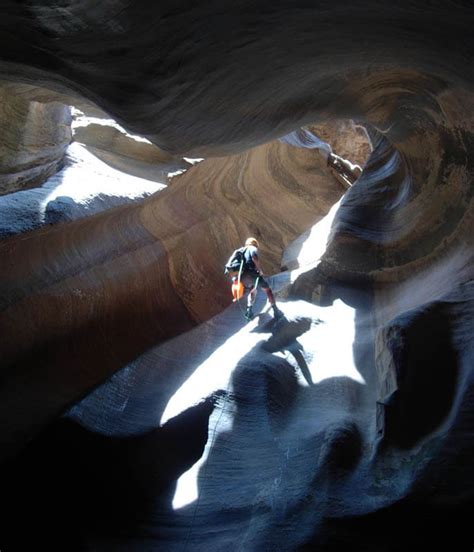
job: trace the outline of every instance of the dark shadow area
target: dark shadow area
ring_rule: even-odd
[[[177,479],[201,457],[208,435],[208,422],[217,398],[218,393],[172,419],[162,427],[139,436],[114,438],[91,432],[65,418],[59,420],[45,431],[12,461],[3,465],[1,470],[2,508],[0,526],[0,547],[7,551],[21,551],[37,549],[69,551],[89,550],[90,539],[112,536],[120,538],[136,534],[144,520],[151,520],[157,511],[170,511]]]
[[[392,552],[423,548],[422,544],[449,543],[448,531],[441,526],[443,515],[459,532],[461,544],[469,543],[466,518],[468,499],[458,506],[433,506],[433,496],[445,476],[445,466],[439,467],[439,479],[422,483],[426,496],[410,491],[409,499],[369,515],[346,518],[336,504],[371,508],[374,498],[367,491],[367,482],[356,479],[367,466],[364,461],[375,437],[369,426],[375,413],[372,389],[374,377],[374,336],[370,315],[372,300],[369,290],[350,291],[340,286],[330,292],[356,307],[353,358],[367,385],[346,377],[330,377],[308,387],[298,384],[297,368],[275,352],[290,352],[303,372],[307,364],[298,338],[321,321],[315,318],[286,316],[277,321],[267,313],[260,314],[254,332],[266,337],[243,355],[233,371],[228,393],[221,391],[169,421],[163,427],[135,437],[111,438],[90,432],[66,419],[55,423],[13,461],[3,466],[1,481],[3,503],[0,545],[9,551],[42,548],[54,550],[110,550],[116,549],[137,552],[145,550],[209,550],[294,550],[304,541],[301,551],[355,549]],[[451,319],[444,303],[407,318],[404,345],[411,331],[420,336],[416,323],[425,328],[421,344],[430,343],[431,356],[440,354],[436,347],[447,348],[441,336],[450,336],[443,319]],[[201,458],[207,441],[210,451],[198,474],[198,500],[175,511],[171,506],[178,477]],[[406,384],[408,407],[412,409],[421,383],[435,379],[433,401],[441,384],[441,369],[427,380],[428,366],[424,366],[420,383],[412,374]],[[410,349],[414,344],[401,347],[408,366],[425,360]],[[391,478],[392,461],[384,457],[380,462],[387,465],[382,477]],[[427,431],[426,419],[413,424],[416,431]],[[464,471],[468,471],[473,447],[466,452]],[[230,325],[242,324],[239,312]],[[217,414],[210,425],[210,417],[215,407]],[[400,407],[400,415],[413,412]],[[363,474],[361,479],[373,477],[372,472]],[[453,445],[454,460],[460,451]],[[430,533],[430,523],[438,524]]]
[[[396,319],[390,329],[388,346],[391,350],[395,367],[398,388],[385,403],[385,425],[384,444],[407,448],[411,447],[420,439],[431,432],[445,419],[451,408],[455,397],[458,380],[458,354],[452,342],[451,313],[451,305],[446,303],[435,303],[422,310],[411,312]]]
[[[461,552],[472,551],[474,540],[472,533],[472,513],[474,506],[474,500],[449,507],[435,507],[429,502],[420,502],[406,499],[369,515],[335,519],[326,519],[318,530],[318,535],[313,537],[309,542],[298,548],[298,552],[339,552],[345,550],[363,550],[367,552],[407,552],[425,550],[455,550]]]
[[[360,460],[363,448],[363,435],[351,416],[352,402],[359,392],[360,384],[347,377],[328,378],[315,385],[304,387],[298,384],[295,368],[282,357],[273,355],[268,349],[287,347],[308,321],[301,320],[293,326],[287,319],[274,323],[270,320],[265,323],[272,327],[282,323],[281,335],[276,329],[269,340],[260,342],[240,360],[232,375],[231,405],[227,407],[232,413],[232,430],[218,433],[205,464],[201,468],[198,481],[199,502],[189,508],[200,522],[193,523],[190,549],[204,538],[209,528],[235,524],[243,538],[240,542],[241,550],[274,550],[287,549],[283,543],[298,542],[298,515],[312,526],[320,516],[321,497],[327,487],[327,481],[339,481],[348,476]],[[293,529],[295,536],[280,541],[282,524]],[[218,538],[205,546],[210,550],[218,550],[222,544]],[[224,493],[219,511],[215,507],[216,499]],[[234,534],[231,547],[237,542]],[[318,417],[324,413],[324,420]]]

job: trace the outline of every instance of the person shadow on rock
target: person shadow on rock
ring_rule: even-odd
[[[258,333],[271,333],[270,338],[264,342],[261,346],[264,350],[271,353],[280,352],[284,353],[288,352],[294,357],[303,376],[310,386],[314,385],[310,371],[304,355],[304,347],[296,338],[310,330],[312,324],[319,324],[324,322],[320,319],[313,319],[309,317],[298,317],[290,319],[285,315],[276,320],[272,318],[266,321],[265,317],[260,318],[259,325],[252,331]]]

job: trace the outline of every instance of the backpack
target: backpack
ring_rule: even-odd
[[[246,247],[242,247],[235,250],[227,262],[224,269],[224,274],[229,275],[237,275],[242,265],[242,271],[246,264],[244,254]]]

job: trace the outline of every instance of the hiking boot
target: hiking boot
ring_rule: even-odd
[[[246,317],[247,321],[251,321],[252,320],[254,316],[252,307],[250,306],[248,307],[247,308],[245,314],[245,319]]]

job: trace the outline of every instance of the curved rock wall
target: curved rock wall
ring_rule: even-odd
[[[0,255],[5,263],[0,279],[2,310],[0,324],[5,338],[0,352],[6,380],[2,388],[4,412],[16,412],[2,432],[5,452],[88,390],[152,345],[175,335],[221,311],[230,302],[229,285],[221,272],[230,252],[239,246],[250,233],[261,239],[265,270],[270,273],[279,270],[281,250],[307,227],[323,216],[344,192],[343,186],[333,178],[324,160],[313,152],[273,142],[240,155],[203,161],[172,181],[171,186],[136,205],[122,207],[84,219],[5,240],[0,243]],[[17,394],[22,393],[35,410],[34,416],[18,402]],[[43,394],[44,373],[48,373],[48,394]]]
[[[111,124],[88,122],[78,125],[76,120],[74,131],[74,141],[81,143],[94,155],[117,170],[142,178],[163,183],[168,181],[168,173],[185,170],[193,165],[181,158],[172,156],[162,151],[154,145],[127,135]]]
[[[470,523],[463,516],[472,509],[472,358],[473,135],[472,10],[471,3],[315,2],[246,2],[155,4],[147,6],[111,1],[100,3],[6,3],[0,27],[3,42],[1,71],[7,78],[37,82],[91,100],[134,132],[142,134],[167,152],[212,155],[235,153],[305,125],[339,118],[356,119],[368,128],[375,148],[361,177],[344,198],[335,219],[327,250],[316,268],[299,277],[291,292],[301,298],[314,298],[317,287],[328,314],[338,312],[341,298],[355,312],[344,312],[325,335],[312,330],[326,327],[308,314],[309,336],[317,342],[342,334],[330,351],[343,354],[337,365],[355,367],[363,379],[347,381],[339,372],[328,384],[304,392],[290,368],[257,342],[259,328],[247,339],[256,341],[224,384],[225,403],[217,409],[214,429],[223,414],[226,428],[208,440],[209,401],[203,407],[198,441],[183,454],[181,468],[169,467],[166,491],[152,470],[139,482],[145,490],[149,479],[164,502],[158,522],[151,514],[158,535],[141,534],[123,547],[138,550],[165,541],[170,550],[189,545],[208,550],[243,544],[248,549],[315,547],[331,550],[373,537],[373,527],[383,527],[383,537],[430,513],[430,544],[449,543],[438,527],[448,519],[456,524],[463,542],[471,548]],[[239,156],[239,163],[216,159],[194,183],[192,169],[165,193],[144,203],[0,244],[2,263],[2,390],[3,450],[12,453],[72,401],[151,346],[221,311],[228,300],[219,267],[229,252],[247,233],[258,234],[269,272],[278,267],[278,252],[323,214],[314,201],[315,188],[306,175],[325,171],[308,152],[292,153],[282,168],[278,161],[288,153],[272,143]],[[206,443],[208,448],[200,477],[198,498],[181,517],[173,518],[168,495],[190,459],[199,457]],[[121,444],[136,470],[168,447],[154,435]],[[170,377],[165,353],[156,371],[181,383],[190,368]],[[343,192],[332,187],[319,193],[327,206]],[[207,375],[228,364],[228,357],[216,355]],[[392,538],[399,549],[407,545],[409,534],[401,530]],[[267,180],[258,170],[269,158],[273,176]],[[297,343],[286,344],[302,362]],[[303,440],[292,442],[292,423]],[[315,358],[324,351],[308,346]],[[157,497],[143,494],[145,504]],[[325,406],[316,413],[315,399]],[[327,357],[321,368],[334,364]]]
[[[281,135],[300,126],[338,116],[365,120],[369,97],[379,98],[380,123],[384,129],[391,128],[386,116],[396,116],[400,95],[403,99],[430,89],[421,73],[435,76],[439,83],[471,83],[468,60],[471,45],[470,20],[473,7],[465,3],[410,3],[406,6],[373,0],[349,6],[341,0],[327,5],[319,2],[309,5],[304,1],[269,5],[263,0],[253,3],[225,1],[218,12],[210,1],[197,7],[191,1],[182,1],[178,7],[169,3],[143,7],[136,4],[125,5],[119,0],[109,0],[98,5],[67,2],[59,8],[54,0],[19,5],[10,1],[5,3],[1,31],[3,43],[2,73],[17,81],[26,80],[82,95],[98,105],[129,129],[148,138],[162,148],[177,153],[195,151],[203,156],[213,152],[229,153]],[[403,72],[406,68],[414,71],[407,78]]]
[[[67,150],[62,169],[46,181],[41,187],[28,189],[5,195],[0,198],[0,239],[43,227],[92,215],[121,205],[133,203],[167,187],[164,183],[142,179],[114,169],[104,163],[78,143],[72,143]],[[160,166],[155,166],[155,175],[159,174],[163,175],[163,182],[167,182],[167,172]]]
[[[68,146],[72,136],[70,107],[57,103],[49,103],[43,104],[25,100],[11,93],[8,88],[0,87],[0,127],[1,131],[0,154],[0,194],[5,194],[20,190],[39,186],[60,169]]]

